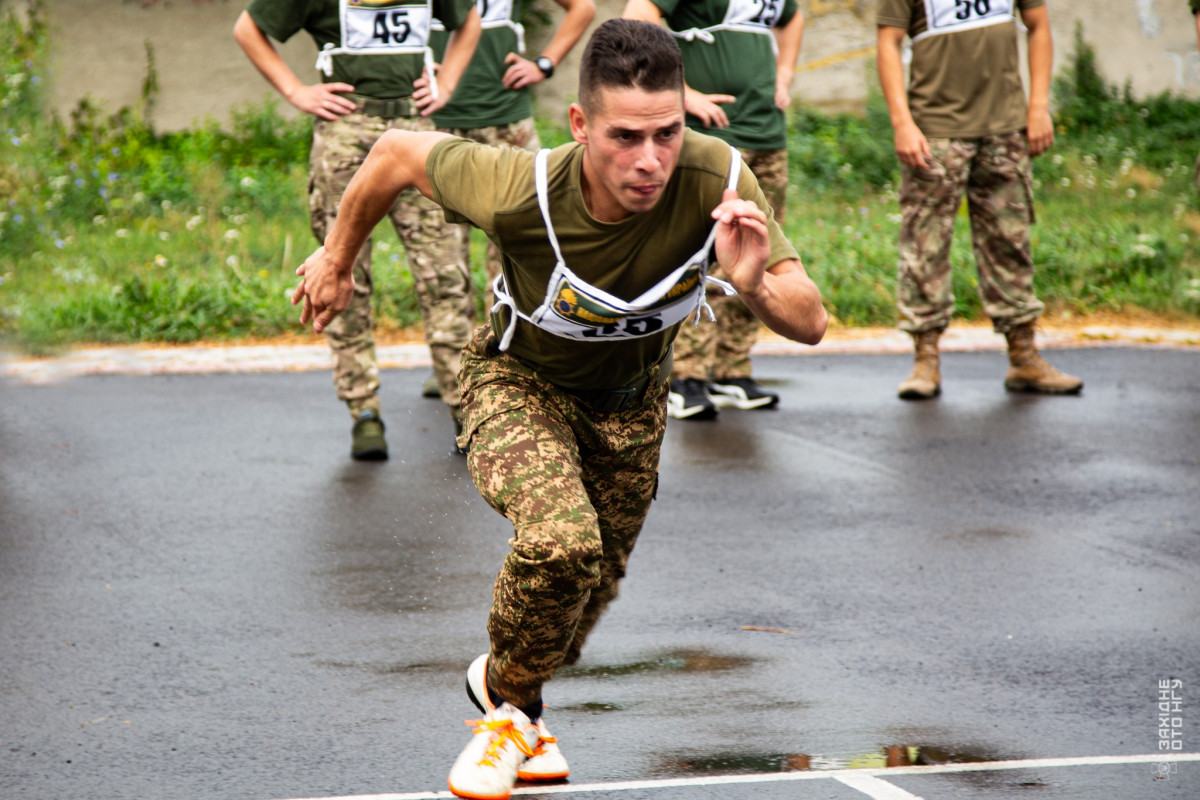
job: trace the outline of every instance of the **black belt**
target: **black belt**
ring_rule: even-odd
[[[391,98],[387,99],[370,97],[351,93],[342,93],[342,95],[355,102],[357,111],[367,115],[388,119],[407,117],[415,117],[420,113],[412,97]]]
[[[607,413],[619,411],[641,403],[648,389],[656,378],[669,379],[672,363],[672,351],[668,350],[662,359],[638,379],[629,385],[613,389],[576,391],[578,390],[563,390],[582,401],[596,411]]]
[[[669,379],[673,363],[673,350],[669,347],[664,356],[635,381],[623,387],[599,390],[577,390],[557,387],[562,391],[580,400],[596,411],[607,413],[620,411],[637,404],[641,403],[654,378],[660,378],[662,383]],[[494,335],[489,335],[485,349],[488,356],[494,358],[500,355],[501,351]]]

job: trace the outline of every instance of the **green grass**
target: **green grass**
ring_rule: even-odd
[[[309,123],[285,119],[274,104],[239,109],[225,128],[210,121],[183,132],[159,134],[145,121],[158,84],[149,50],[144,96],[136,107],[110,112],[85,101],[64,121],[45,111],[46,30],[38,13],[24,21],[9,11],[0,22],[0,337],[8,346],[40,354],[78,343],[187,342],[199,340],[267,337],[300,330],[288,296],[295,284],[294,268],[316,245],[308,226],[305,192]],[[1179,319],[1200,319],[1200,203],[1191,184],[1192,132],[1200,128],[1200,103],[1164,95],[1140,101],[1111,87],[1097,74],[1090,47],[1077,35],[1075,58],[1054,84],[1060,135],[1052,154],[1035,161],[1038,224],[1033,231],[1038,293],[1054,315],[1147,312]],[[898,207],[894,191],[898,176],[887,115],[877,97],[862,116],[829,116],[801,106],[790,114],[788,231],[838,321],[851,326],[893,324]],[[402,249],[384,224],[375,241],[377,323],[383,330],[415,326],[420,319]],[[966,320],[980,317],[966,219],[961,220],[952,252],[958,312]],[[562,123],[543,119],[538,122],[545,145],[568,139]],[[483,239],[476,231],[471,252],[477,285],[483,287]]]

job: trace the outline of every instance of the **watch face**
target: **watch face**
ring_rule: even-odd
[[[548,57],[543,56],[536,58],[535,65],[548,77],[552,75],[554,71],[554,64]]]

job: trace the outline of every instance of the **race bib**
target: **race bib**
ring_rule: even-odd
[[[427,46],[432,17],[429,4],[425,2],[416,3],[393,0],[341,0],[343,51],[361,53],[413,52]]]
[[[656,287],[657,299],[639,298],[642,302],[626,303],[599,290],[572,280],[568,270],[557,270],[550,295],[530,321],[542,329],[560,336],[588,340],[636,338],[652,334],[686,319],[694,309],[696,292],[701,288],[702,270],[700,265],[693,265],[674,276],[675,282],[664,293],[662,287]]]
[[[512,0],[477,0],[476,5],[484,25],[493,26],[509,22],[512,18],[513,4]]]
[[[784,4],[783,0],[730,0],[724,21],[725,25],[754,26],[769,29],[775,26],[779,22],[783,9]]]
[[[924,0],[929,28],[922,36],[946,33],[1007,22],[1013,20],[1013,0]]]

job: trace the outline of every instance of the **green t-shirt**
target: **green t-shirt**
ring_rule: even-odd
[[[378,46],[385,42],[392,44],[403,41],[407,34],[406,19],[426,16],[426,8],[451,31],[462,25],[472,6],[471,0],[355,0],[347,3],[361,26],[355,45]],[[330,45],[343,46],[342,11],[339,0],[251,0],[247,10],[254,22],[264,33],[280,42],[284,42],[303,29],[312,36],[319,51]],[[347,83],[355,87],[356,93],[372,97],[385,98],[407,97],[413,93],[413,84],[422,74],[424,59],[420,53],[388,54],[352,54],[333,55],[333,76],[320,75],[322,81]]]
[[[1190,0],[1189,5],[1191,10],[1193,14],[1200,14],[1200,0]]]
[[[749,28],[763,31],[758,33],[741,30],[713,30],[711,44],[697,37],[677,40],[682,50],[686,82],[694,89],[707,94],[730,94],[737,99],[721,106],[731,122],[727,128],[706,128],[698,118],[688,116],[686,125],[740,147],[757,150],[785,148],[787,141],[785,113],[775,105],[776,67],[771,28],[786,25],[796,13],[796,0],[653,0],[671,30],[678,33],[720,25],[728,16],[746,20]]]
[[[611,224],[595,220],[587,210],[580,186],[583,146],[572,143],[554,149],[549,156],[548,179],[551,219],[567,266],[589,284],[625,300],[635,299],[683,264],[704,244],[713,224],[710,211],[719,204],[728,179],[731,148],[719,140],[687,130],[676,169],[654,208]],[[449,222],[467,222],[481,229],[503,254],[503,270],[508,288],[522,312],[528,314],[542,304],[556,261],[539,208],[534,182],[534,153],[508,148],[496,148],[452,138],[436,145],[425,165],[435,201],[444,207]],[[678,325],[641,338],[599,342],[584,342],[556,336],[519,319],[509,352],[535,368],[545,378],[566,389],[605,389],[628,385],[665,356]],[[768,216],[771,248],[768,265],[798,256],[768,212],[768,204],[751,172],[743,168],[739,174],[738,195],[753,199]],[[493,316],[491,324],[499,339],[509,322],[506,310]]]
[[[504,21],[519,21],[526,0],[480,0],[480,12],[483,19],[483,30],[471,62],[458,83],[450,102],[432,116],[437,125],[443,128],[468,129],[505,125],[531,117],[533,113],[531,92],[528,87],[516,90],[505,87],[501,80],[507,68],[505,59],[509,53],[518,52],[518,39],[516,31]],[[433,41],[435,56],[440,62],[450,34],[435,30]]]
[[[877,26],[905,29],[913,41],[907,93],[910,109],[917,126],[929,137],[970,138],[1008,133],[1026,128],[1027,103],[1020,75],[1017,28],[1012,9],[1026,10],[1044,5],[1044,0],[993,0],[989,3],[964,3],[960,0],[930,0],[935,8],[946,7],[947,33],[931,33],[926,11],[926,0],[880,0],[877,12]],[[996,24],[978,26],[979,20],[966,19],[958,28],[953,23],[964,6],[968,11],[982,7],[996,13],[1009,9]]]

